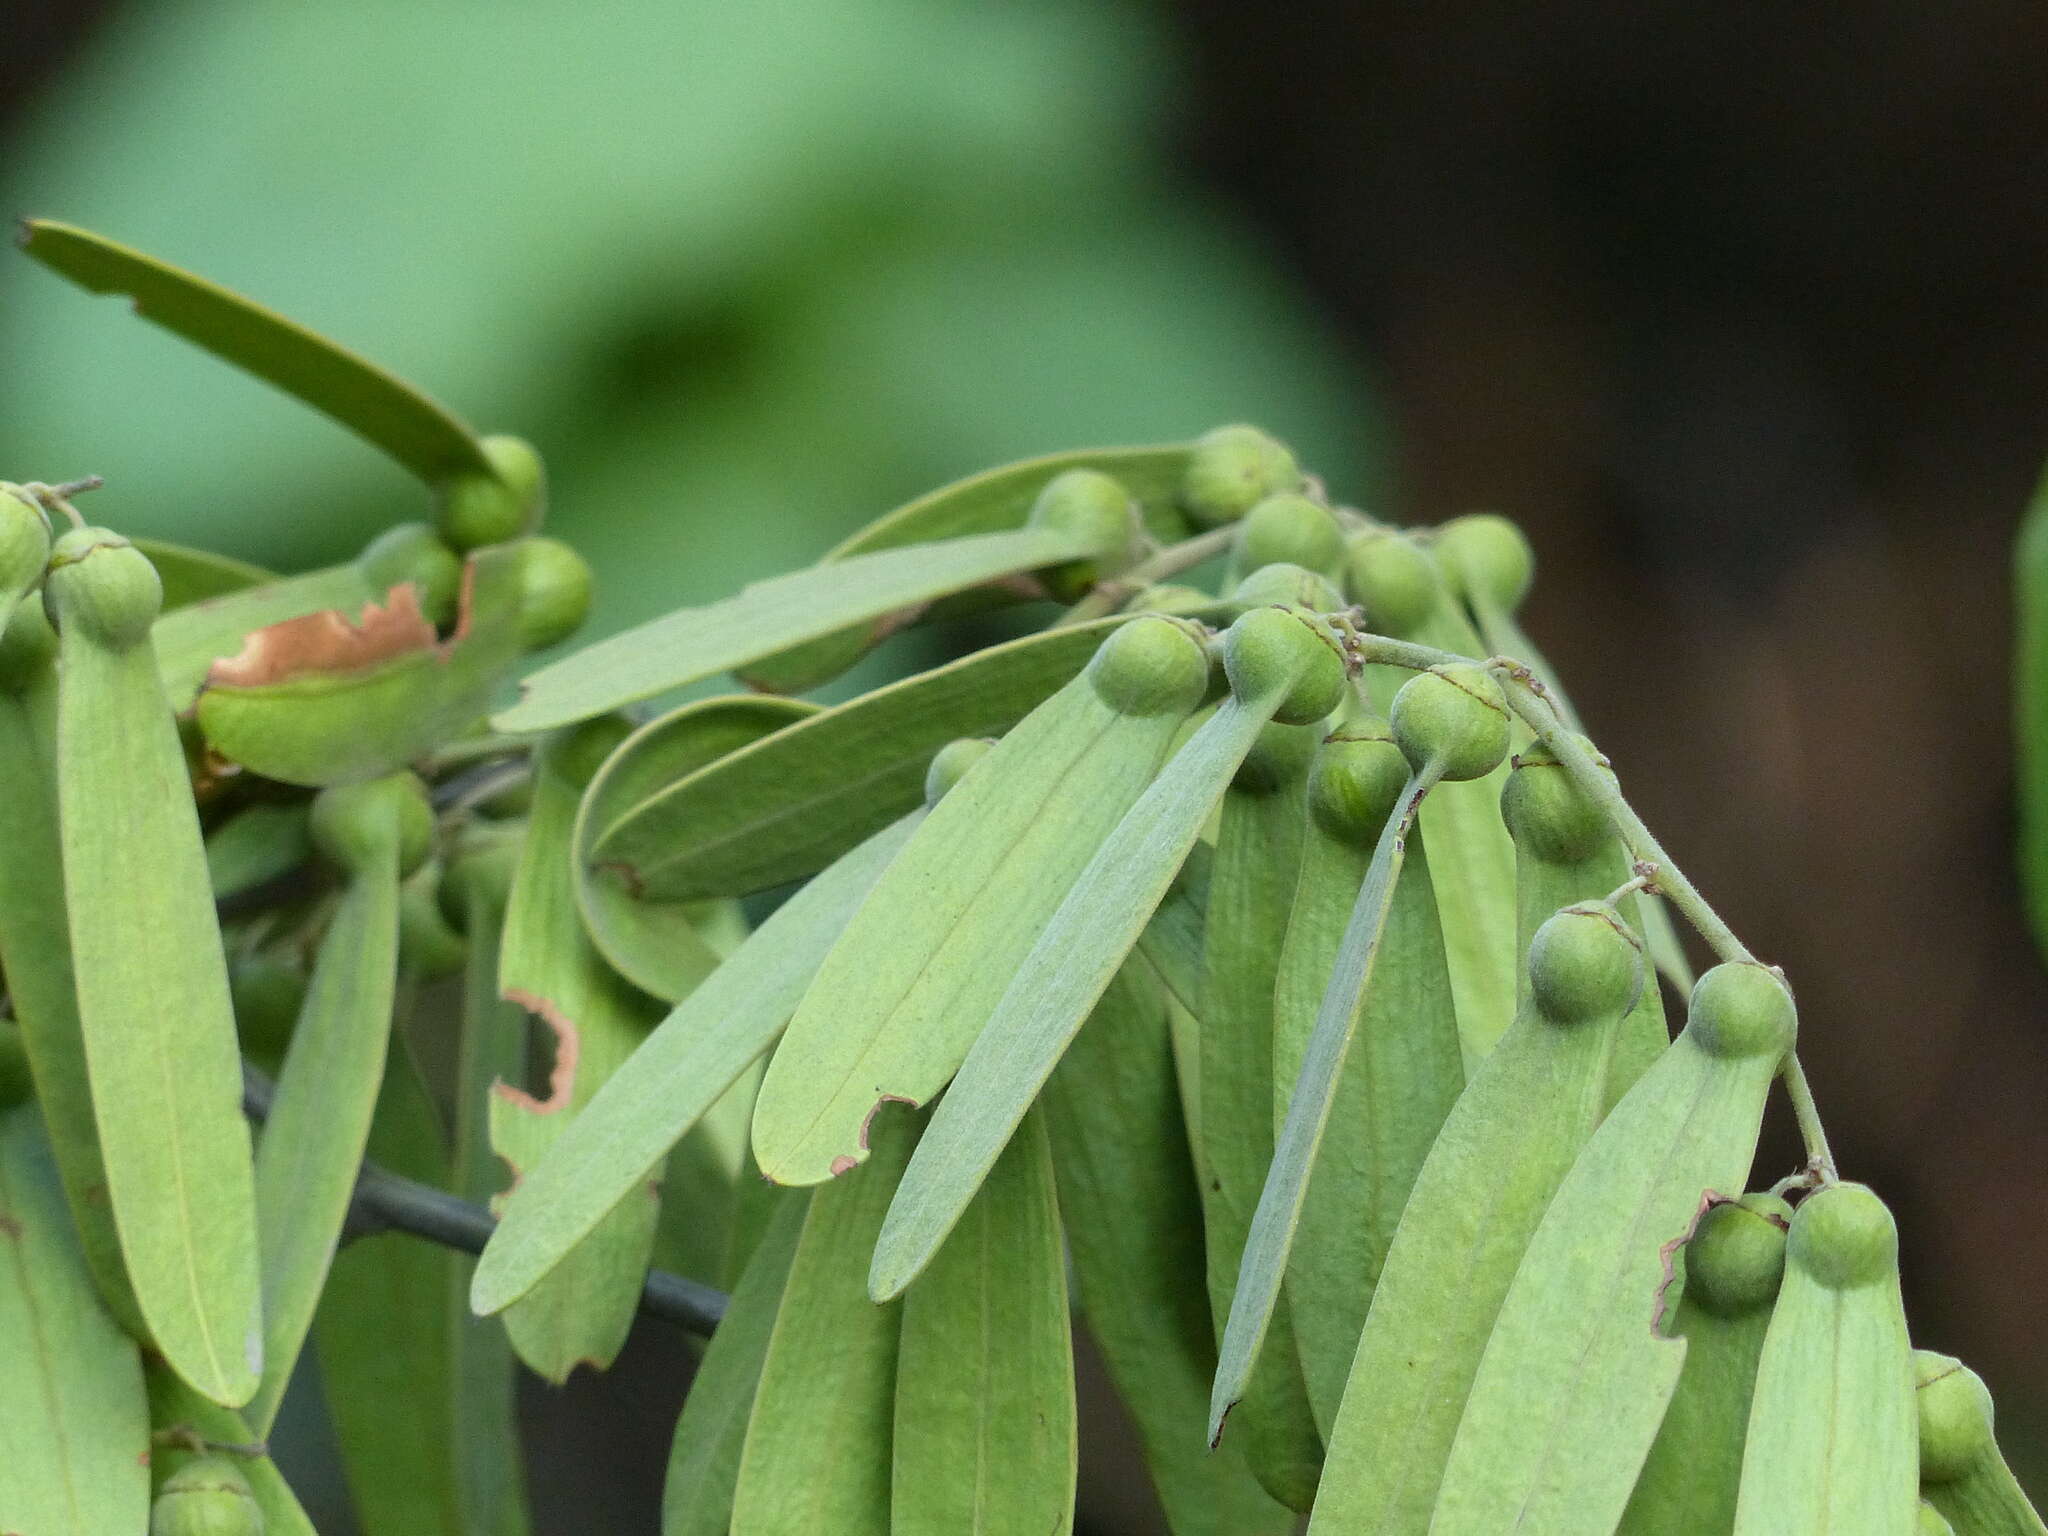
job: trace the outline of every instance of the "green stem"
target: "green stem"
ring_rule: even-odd
[[[1163,548],[1115,578],[1098,583],[1092,591],[1075,604],[1051,627],[1063,627],[1105,617],[1117,611],[1151,584],[1182,573],[1227,551],[1235,532],[1234,525],[1227,524]]]
[[[1781,1073],[1809,1159],[1809,1165],[1823,1184],[1838,1182],[1839,1173],[1802,1064],[1794,1051],[1788,1054]]]

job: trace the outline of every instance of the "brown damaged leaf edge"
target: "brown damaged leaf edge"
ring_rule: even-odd
[[[549,1078],[549,1091],[546,1100],[538,1099],[525,1090],[501,1080],[493,1084],[492,1091],[504,1100],[535,1114],[548,1115],[562,1112],[570,1102],[577,1074],[581,1046],[578,1028],[552,1001],[521,989],[509,989],[500,994],[504,1001],[512,1003],[541,1018],[553,1032],[555,1043],[554,1059]]]
[[[463,565],[457,623],[446,640],[441,640],[422,612],[416,585],[407,581],[390,589],[383,605],[368,603],[355,621],[345,611],[332,608],[251,631],[237,655],[214,662],[201,690],[266,686],[314,675],[338,675],[366,672],[393,659],[428,652],[444,665],[471,630],[476,565],[472,560]]]
[[[863,1119],[858,1136],[858,1146],[864,1152],[870,1150],[870,1133],[876,1117],[884,1106],[892,1103],[910,1106],[914,1109],[921,1107],[915,1099],[897,1094],[882,1094]],[[862,1160],[847,1154],[840,1154],[830,1162],[831,1175],[836,1179],[857,1168]]]

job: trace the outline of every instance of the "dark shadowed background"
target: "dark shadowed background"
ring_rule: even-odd
[[[598,562],[605,629],[810,557],[846,529],[940,480],[1028,452],[1260,421],[1357,502],[1411,521],[1494,507],[1523,521],[1542,563],[1527,615],[1646,818],[1759,954],[1786,967],[1801,997],[1803,1053],[1845,1170],[1878,1186],[1898,1212],[1919,1342],[1965,1356],[1993,1385],[2014,1459],[2039,1490],[2048,1425],[2048,978],[2020,921],[2010,861],[2008,548],[2048,445],[2048,10],[2020,0],[1792,8],[1744,3],[1373,6],[841,0],[274,8],[247,1],[47,7],[0,14],[0,210],[83,221],[246,289],[394,365],[482,423],[536,438],[554,470],[554,523]],[[106,473],[94,516],[292,567],[342,557],[422,498],[354,439],[16,259],[0,261],[0,470],[15,479]],[[541,1531],[643,1530],[689,1356],[646,1325],[611,1378],[529,1393]],[[1129,1462],[1098,1446],[1084,1460],[1084,1508],[1098,1533],[1146,1530]],[[1760,1167],[1790,1169],[1797,1146],[1777,1124]],[[319,1425],[301,1418],[297,1456],[317,1467]]]

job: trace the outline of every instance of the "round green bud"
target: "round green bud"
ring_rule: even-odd
[[[106,529],[89,527],[68,530],[53,546],[45,585],[51,617],[60,629],[76,624],[103,643],[123,650],[146,638],[162,604],[162,584],[151,562],[125,539]]]
[[[430,526],[419,522],[397,525],[375,538],[357,558],[356,563],[366,582],[380,597],[396,586],[410,582],[416,591],[423,614],[436,625],[445,625],[453,619],[461,584],[462,564]]]
[[[1485,668],[1465,663],[1436,667],[1411,677],[1396,693],[1389,715],[1395,736],[1416,771],[1433,762],[1442,764],[1444,780],[1456,782],[1482,778],[1506,757],[1509,738],[1509,710],[1499,684]]]
[[[1687,1030],[1710,1055],[1729,1059],[1761,1055],[1781,1058],[1792,1046],[1796,1030],[1796,1016],[1790,993],[1776,972],[1755,961],[1731,961],[1716,965],[1701,975],[1693,988],[1689,1002]]]
[[[1372,716],[1345,722],[1324,741],[1315,758],[1309,781],[1309,808],[1318,825],[1330,835],[1358,845],[1370,845],[1379,835],[1385,822],[1398,805],[1409,776],[1407,763],[1385,722]]]
[[[1954,1527],[1935,1507],[1923,1499],[1918,1502],[1914,1536],[1955,1536]]]
[[[500,479],[510,488],[526,515],[524,529],[529,532],[538,527],[545,512],[546,488],[545,465],[537,449],[527,440],[511,434],[490,434],[480,440],[480,448]]]
[[[1305,607],[1259,607],[1242,614],[1224,636],[1224,664],[1231,689],[1241,699],[1259,699],[1278,691],[1282,697],[1271,718],[1283,724],[1302,725],[1324,719],[1344,701],[1349,673],[1342,650],[1327,623]]]
[[[1136,618],[1110,633],[1089,663],[1087,672],[1098,695],[1118,713],[1142,717],[1169,713],[1184,714],[1198,706],[1207,692],[1210,673],[1209,652],[1198,626],[1180,619],[1156,615]]]
[[[582,626],[590,612],[594,577],[590,566],[579,553],[562,541],[547,537],[532,537],[521,542],[519,571],[521,602],[519,625],[522,649],[529,651],[544,649],[566,639]]]
[[[1299,490],[1304,480],[1292,452],[1271,436],[1249,425],[1232,425],[1215,428],[1197,440],[1182,479],[1179,504],[1199,526],[1215,526],[1237,520],[1268,495]]]
[[[1454,588],[1476,603],[1484,603],[1506,612],[1514,612],[1526,594],[1534,576],[1534,554],[1523,532],[1511,520],[1494,513],[1477,513],[1453,519],[1435,530],[1435,551],[1439,565]]]
[[[1249,572],[1279,562],[1318,571],[1334,570],[1343,552],[1342,534],[1334,514],[1323,504],[1298,492],[1286,492],[1261,499],[1246,514],[1235,533],[1239,567]]]
[[[221,1456],[203,1456],[186,1464],[166,1480],[151,1506],[149,1536],[264,1536],[266,1520],[245,1476],[233,1462]]]
[[[1631,1006],[1644,981],[1640,943],[1612,909],[1603,903],[1581,903],[1561,909],[1544,922],[1532,937],[1527,963],[1532,1001],[1547,1018],[1562,1025],[1618,1017]]]
[[[956,786],[971,768],[989,753],[996,743],[990,738],[961,738],[948,743],[935,754],[929,766],[925,781],[925,798],[928,805],[935,805]]]
[[[1216,600],[1212,595],[1198,588],[1181,584],[1160,584],[1145,588],[1126,605],[1126,613],[1194,614],[1214,606]]]
[[[492,472],[468,471],[451,476],[441,486],[435,525],[448,546],[461,553],[518,538],[538,525],[545,475],[538,455],[531,445],[515,437],[501,435],[484,438],[481,445]]]
[[[1137,524],[1136,507],[1124,486],[1114,477],[1094,469],[1079,468],[1063,472],[1050,480],[1040,492],[1028,514],[1027,525],[1076,534],[1098,555],[1091,558],[1071,561],[1042,573],[1047,590],[1058,600],[1072,603],[1104,577],[1122,569],[1128,560]]]
[[[1732,1318],[1772,1304],[1782,1281],[1792,1209],[1782,1198],[1766,1193],[1749,1193],[1737,1201],[1717,1203],[1703,1214],[1683,1253],[1685,1298],[1716,1316]]]
[[[401,771],[376,779],[321,789],[312,802],[308,827],[315,847],[331,862],[352,873],[366,869],[392,836],[397,836],[400,875],[415,870],[431,851],[434,817],[424,784],[411,771]]]
[[[51,538],[47,518],[39,503],[18,487],[0,482],[0,592],[25,592],[41,578],[51,553]]]
[[[1341,596],[1327,579],[1306,567],[1289,563],[1272,563],[1252,571],[1239,582],[1231,594],[1230,604],[1240,610],[1265,606],[1303,607],[1315,612],[1332,612],[1344,606]]]
[[[0,689],[12,693],[20,693],[46,673],[54,661],[58,646],[57,638],[48,620],[42,595],[32,591],[24,596],[0,637]]]
[[[1825,1286],[1839,1290],[1878,1282],[1896,1273],[1898,1241],[1895,1221],[1881,1200],[1864,1185],[1838,1182],[1824,1187],[1807,1196],[1794,1214],[1788,1248],[1789,1260]]]
[[[447,859],[437,893],[441,913],[458,935],[468,935],[471,910],[479,910],[487,915],[502,912],[516,872],[523,835],[521,827],[471,822]]]
[[[231,999],[242,1049],[260,1061],[281,1059],[290,1041],[308,987],[304,971],[277,954],[260,951],[236,960],[230,971]]]
[[[1995,1411],[1991,1395],[1979,1375],[1953,1357],[1926,1350],[1913,1351],[1919,1431],[1920,1479],[1923,1483],[1952,1482],[1964,1476],[1994,1450]]]
[[[1604,811],[1588,796],[1545,745],[1538,743],[1516,755],[1501,796],[1501,814],[1514,843],[1540,859],[1555,864],[1583,863],[1600,853],[1617,836]],[[1609,766],[1585,738],[1580,739],[1604,770]]]
[[[1386,529],[1369,529],[1354,536],[1349,543],[1342,568],[1345,591],[1364,612],[1367,626],[1377,632],[1400,638],[1411,636],[1427,621],[1437,605],[1441,581],[1433,557],[1411,537]]]
[[[633,722],[621,713],[598,716],[562,730],[548,739],[542,750],[546,768],[579,790],[586,788],[607,759],[634,730]]]

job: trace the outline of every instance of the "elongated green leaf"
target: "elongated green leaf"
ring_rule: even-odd
[[[217,900],[247,892],[298,867],[311,855],[306,803],[259,801],[239,811],[214,828],[205,841],[210,884]]]
[[[1157,773],[1184,714],[1171,710],[1143,716],[1118,713],[1085,676],[1075,679],[1017,726],[936,806],[825,959],[765,1077],[754,1124],[754,1154],[764,1174],[779,1183],[811,1184],[842,1173],[864,1160],[866,1125],[877,1105],[889,1099],[924,1105],[957,1070],[1013,973],[1099,842]]]
[[[676,1428],[667,1466],[662,1513],[662,1536],[726,1536],[732,1525],[733,1501],[743,1447],[766,1354],[812,1196],[807,1192],[777,1192],[771,1220],[733,1295],[691,1382]]]
[[[785,647],[861,622],[897,628],[903,616],[950,592],[1006,577],[1017,576],[1096,553],[1081,536],[1044,528],[1028,528],[864,554],[765,580],[724,601],[673,613],[605,640],[528,677],[519,702],[493,719],[498,730],[529,731],[575,722],[747,664]]]
[[[1619,1021],[1614,1015],[1568,1023],[1548,1018],[1531,1000],[1453,1105],[1421,1168],[1385,1258],[1331,1437],[1327,1471],[1310,1531],[1389,1536],[1425,1528],[1473,1377],[1525,1249],[1573,1161],[1600,1121]]]
[[[124,1327],[140,1336],[144,1326],[125,1270],[106,1187],[76,997],[63,883],[54,759],[55,643],[39,599],[22,605],[0,643],[0,797],[0,964],[35,1082],[36,1094],[81,1244],[102,1297]]]
[[[1219,1322],[1231,1315],[1247,1236],[1273,1150],[1274,984],[1300,869],[1306,806],[1306,773],[1318,734],[1301,726],[1269,724],[1221,800],[1205,923],[1199,1081],[1205,1194],[1206,1270],[1213,1315]],[[1246,1461],[1270,1494],[1292,1508],[1307,1510],[1319,1474],[1322,1450],[1293,1344],[1288,1309],[1269,1305],[1266,1311],[1286,1343],[1263,1364],[1240,1419]]]
[[[1784,1268],[1785,1226],[1791,1212],[1784,1202],[1768,1195],[1750,1195],[1711,1207],[1673,1258],[1677,1302],[1669,1311],[1668,1333],[1686,1341],[1685,1364],[1658,1433],[1632,1492],[1616,1536],[1657,1536],[1681,1530],[1705,1536],[1727,1536],[1732,1531],[1758,1364]]]
[[[6,1361],[7,1390],[0,1392],[0,1528],[45,1536],[90,1536],[143,1529],[148,1510],[148,1417],[138,1350],[100,1303],[70,1222],[51,1153],[35,1108],[21,1105],[0,1116],[0,1358]]]
[[[493,473],[470,428],[426,395],[355,354],[240,295],[172,265],[81,228],[48,220],[25,221],[21,243],[28,254],[90,292],[130,296],[137,313],[338,421],[378,447],[431,485],[458,472]]]
[[[399,780],[375,803],[357,800],[353,866],[347,870],[345,891],[324,936],[256,1154],[256,1196],[264,1314],[263,1382],[243,1414],[261,1438],[269,1433],[310,1326],[356,1183],[386,1062],[398,969],[399,888],[403,841],[402,798],[412,787]]]
[[[1767,1089],[1792,1039],[1791,999],[1760,965],[1723,966],[1701,978],[1686,1030],[1600,1125],[1551,1202],[1501,1308],[1468,1398],[1438,1497],[1435,1520],[1445,1530],[1521,1529],[1531,1533],[1608,1528],[1619,1520],[1682,1369],[1686,1343],[1662,1331],[1668,1256],[1711,1198],[1740,1191],[1751,1164]],[[1728,1007],[1729,987],[1765,989],[1765,1002],[1739,994],[1743,1008]]]
[[[576,899],[592,941],[615,969],[643,990],[671,1002],[679,1001],[704,980],[719,959],[698,926],[704,915],[693,904],[668,900],[649,890],[633,870],[602,859],[595,848],[602,829],[663,790],[816,713],[815,706],[796,701],[741,695],[694,701],[625,735],[597,770],[585,792],[575,828]]]
[[[1188,1146],[1163,994],[1150,961],[1152,927],[1146,941],[1111,983],[1047,1084],[1040,1101],[1044,1107],[1080,1310],[1142,1439],[1148,1468],[1174,1536],[1283,1536],[1294,1527],[1294,1515],[1266,1495],[1250,1474],[1235,1440],[1212,1454],[1202,1441],[1208,1388],[1214,1365],[1213,1327],[1204,1289],[1189,1280],[1204,1269],[1201,1199]]]
[[[1183,1119],[1199,1188],[1207,1188],[1206,1161],[1200,1130],[1200,1082],[1204,962],[1203,953],[1212,851],[1207,843],[1197,842],[1141,935],[1134,954],[1165,992],[1170,1038]]]
[[[1055,476],[1080,467],[1113,475],[1134,500],[1148,534],[1163,541],[1184,538],[1190,529],[1176,502],[1190,452],[1185,445],[1063,452],[992,469],[931,492],[856,531],[822,558],[826,564],[883,550],[1021,528],[1038,495]],[[871,625],[856,625],[750,663],[742,669],[750,685],[776,692],[801,692],[828,681],[858,661],[879,638]],[[998,584],[942,600],[938,610],[951,612],[1015,598]]]
[[[1912,1358],[1916,1389],[1922,1499],[1949,1521],[1954,1536],[2044,1536],[2048,1528],[2015,1479],[1994,1436],[1995,1409],[1988,1390],[1972,1370],[1953,1357],[1916,1349]]]
[[[922,801],[925,774],[932,755],[952,739],[1001,735],[1079,673],[1116,619],[1037,634],[981,651],[791,724],[654,791],[597,828],[589,858],[628,879],[636,891],[665,901],[745,894],[806,876]]]
[[[102,621],[96,605],[136,597],[143,557],[100,534],[73,534],[75,559],[50,577],[61,635],[57,761],[62,857],[79,1015],[94,1104],[110,1108],[97,1121],[109,1195],[130,1279],[152,1338],[174,1369],[203,1394],[230,1406],[249,1400],[260,1378],[261,1331],[250,1141],[240,1108],[240,1066],[227,973],[184,756],[147,636]]]
[[[157,570],[164,585],[164,611],[168,613],[200,601],[221,596],[276,580],[276,574],[250,563],[210,551],[159,540],[137,538],[133,541]]]
[[[1923,1486],[1924,1498],[1952,1523],[1956,1536],[2039,1536],[2048,1529],[2001,1455],[1993,1454],[1979,1467],[1958,1481]]]
[[[438,637],[410,584],[393,588],[386,605],[366,607],[356,625],[335,611],[319,612],[253,632],[237,656],[214,663],[195,702],[196,717],[209,746],[223,758],[270,778],[313,787],[357,781],[394,773],[475,724],[520,653],[521,553],[517,543],[477,550],[464,568],[457,626],[445,641]]]
[[[1028,1115],[946,1246],[903,1300],[893,1431],[892,1536],[953,1536],[962,1530],[1012,1536],[1062,1536],[1072,1530],[1077,1459],[1074,1376],[1062,1233],[1045,1130],[1038,1117]]]
[[[852,851],[794,895],[661,1024],[610,1079],[506,1199],[498,1227],[478,1264],[471,1298],[477,1313],[493,1314],[525,1294],[631,1190],[645,1169],[661,1158],[778,1036],[832,943],[923,816],[915,812]]]
[[[932,1120],[884,1226],[870,1275],[870,1292],[881,1299],[900,1294],[938,1248],[1141,932],[1230,781],[1279,701],[1284,687],[1248,702],[1232,697],[1190,738],[1100,845],[1016,969]]]
[[[195,1457],[195,1444],[235,1447],[234,1463],[247,1481],[264,1519],[263,1536],[318,1536],[311,1521],[270,1455],[249,1453],[247,1449],[260,1443],[239,1414],[202,1398],[157,1361],[145,1361],[144,1376],[154,1443],[147,1462],[152,1486],[160,1489],[165,1481]]]
[[[869,1252],[917,1132],[917,1119],[900,1112],[883,1117],[874,1128],[872,1159],[861,1174],[814,1190],[762,1367],[738,1472],[731,1528],[733,1536],[886,1536],[890,1529],[892,1432],[901,1307],[872,1305],[860,1284],[860,1258]]]

